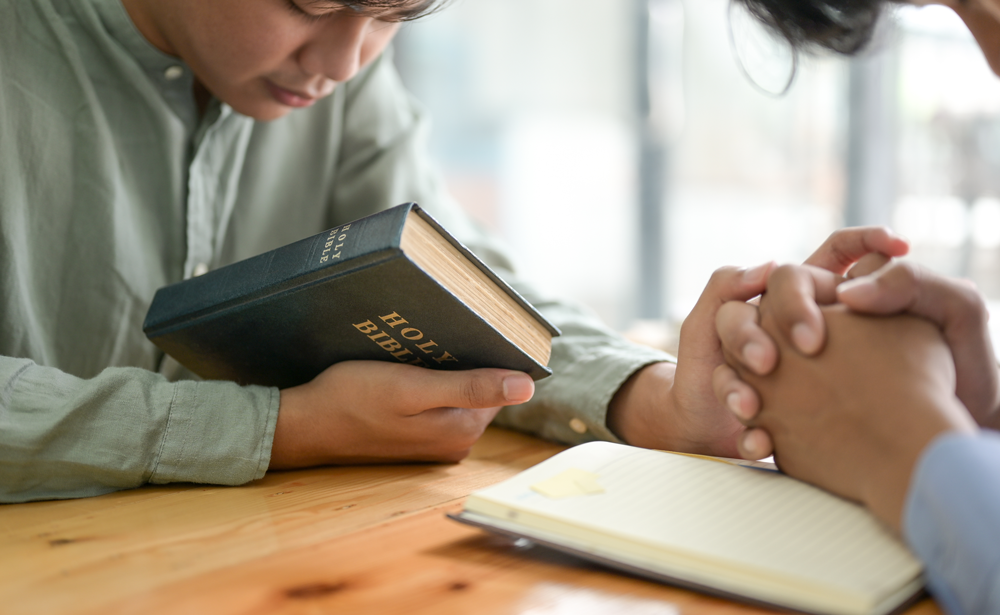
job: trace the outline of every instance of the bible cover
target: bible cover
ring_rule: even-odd
[[[401,205],[285,246],[157,290],[142,328],[149,339],[187,368],[205,378],[286,388],[307,382],[334,363],[349,360],[397,361],[435,369],[505,368],[525,372],[536,380],[550,375],[551,371],[499,332],[495,327],[415,263],[401,248],[402,233],[411,210],[421,216],[485,276],[552,336],[560,333],[526,301],[414,203]]]

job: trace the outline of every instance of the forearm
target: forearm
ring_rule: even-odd
[[[10,502],[91,496],[150,483],[189,482],[240,484],[263,475],[268,463],[278,403],[276,390],[217,382],[168,382],[157,374],[134,368],[112,368],[91,379],[80,379],[51,368],[41,367],[28,360],[3,357],[0,361],[0,404],[4,420],[0,435],[0,501]]]

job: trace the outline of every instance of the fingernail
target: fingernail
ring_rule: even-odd
[[[746,270],[743,275],[743,281],[748,284],[755,285],[762,283],[767,272],[773,263],[771,261]]]
[[[524,374],[513,374],[503,378],[503,391],[505,400],[509,402],[520,403],[527,401],[533,396],[534,390],[534,383],[530,377]]]
[[[747,459],[759,459],[767,456],[771,452],[766,450],[767,448],[763,433],[758,429],[751,429],[742,435],[742,447]]]
[[[813,328],[804,323],[797,323],[792,327],[791,332],[792,341],[799,350],[806,354],[812,354],[818,351],[821,342],[820,337]]]
[[[741,395],[737,392],[734,391],[726,397],[726,403],[728,407],[735,415],[741,419],[746,420],[753,418],[744,409],[741,403]]]
[[[763,375],[766,370],[765,360],[766,360],[764,347],[758,342],[750,341],[743,347],[742,352],[744,363],[756,373]]]

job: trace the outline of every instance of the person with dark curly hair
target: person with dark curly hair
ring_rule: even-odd
[[[862,503],[902,536],[924,563],[930,590],[948,614],[1000,615],[1000,411],[1000,375],[987,324],[989,316],[984,298],[969,282],[944,277],[901,260],[848,280],[811,267],[783,266],[772,271],[761,307],[730,301],[718,311],[717,330],[730,365],[717,368],[713,382],[716,395],[748,428],[738,443],[742,456],[759,459],[772,453],[782,471]],[[741,0],[767,25],[799,49],[821,47],[844,53],[856,53],[870,38],[876,23],[892,4],[874,0]],[[995,73],[1000,65],[1000,0],[967,0],[947,3],[969,26]],[[880,264],[868,262],[864,273]]]
[[[847,55],[857,53],[870,42],[875,32],[878,21],[901,4],[936,4],[949,7],[963,20],[981,48],[991,68],[1000,76],[1000,4],[994,0],[957,0],[937,2],[902,2],[891,0],[734,0],[743,4],[750,12],[777,35],[785,39],[797,50],[824,49]]]

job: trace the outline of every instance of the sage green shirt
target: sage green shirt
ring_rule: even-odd
[[[472,224],[447,194],[425,151],[426,118],[401,85],[388,57],[380,59],[323,101],[270,123],[257,122],[214,100],[200,117],[192,95],[192,74],[186,65],[152,47],[136,29],[118,0],[0,0],[0,355],[0,501],[89,496],[148,483],[183,481],[236,485],[261,477],[268,467],[279,398],[277,389],[190,379],[143,336],[141,324],[155,289],[400,203],[416,200],[496,269],[565,332],[554,345],[551,366],[557,375],[540,382],[533,402],[504,410],[496,422],[565,442],[615,438],[604,425],[607,402],[624,380],[641,366],[670,357],[624,341],[580,309],[550,299],[517,282],[497,245]]]

